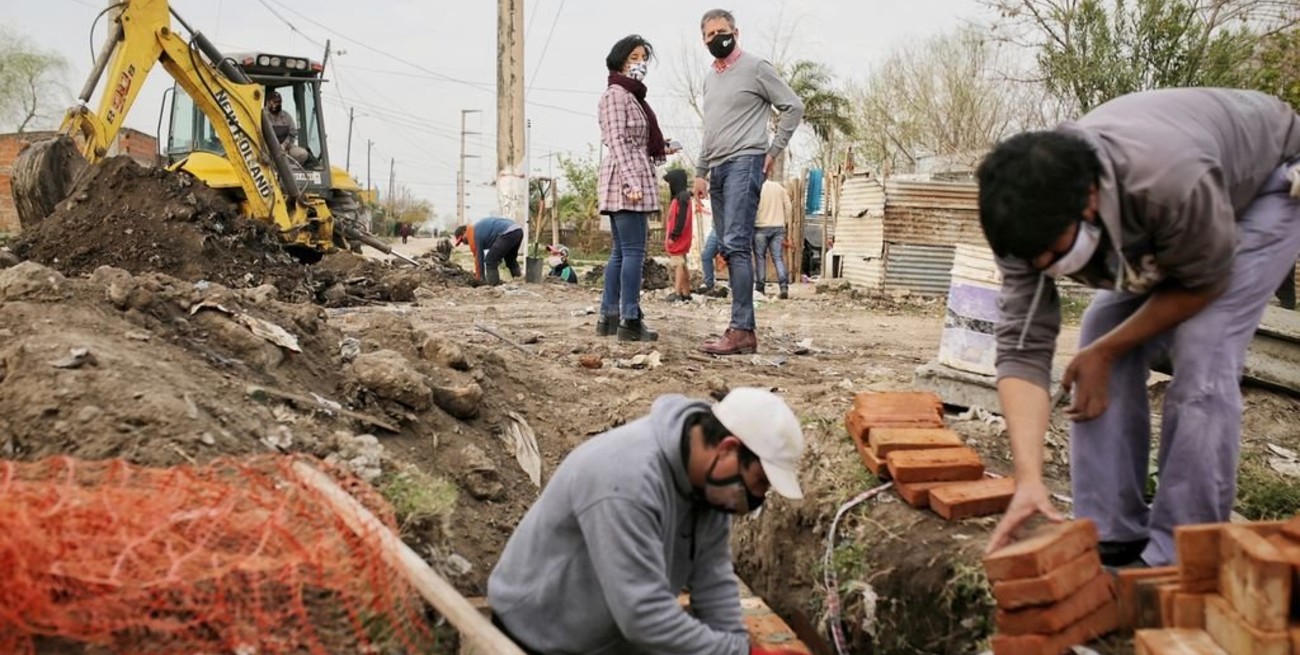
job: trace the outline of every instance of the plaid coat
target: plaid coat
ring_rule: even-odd
[[[599,121],[603,144],[609,149],[601,163],[599,181],[599,212],[607,214],[620,211],[653,212],[661,209],[655,165],[663,162],[651,161],[647,148],[649,130],[646,115],[633,94],[620,86],[612,85],[606,89],[599,101]],[[638,188],[642,193],[641,201],[634,202],[627,198],[625,191]]]

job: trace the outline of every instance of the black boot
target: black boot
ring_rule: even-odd
[[[501,284],[500,273],[499,269],[495,267],[487,267],[484,272],[484,278],[487,285],[494,286],[498,286]]]
[[[597,336],[604,337],[613,336],[618,332],[619,326],[619,317],[616,313],[615,315],[601,315],[596,324],[596,330]]]
[[[619,341],[658,341],[658,333],[648,328],[641,319],[622,320],[617,331]]]
[[[788,286],[781,286],[779,292],[779,299],[783,300],[788,299]]]

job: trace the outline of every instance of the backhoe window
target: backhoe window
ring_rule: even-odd
[[[171,161],[175,161],[195,151],[204,151],[224,155],[224,149],[212,125],[204,114],[195,105],[192,99],[178,84],[174,89],[167,153]]]
[[[302,146],[308,149],[313,159],[319,159],[323,151],[319,117],[319,109],[315,101],[312,85],[305,84],[298,87],[297,92],[302,95],[300,104],[304,110],[299,113],[302,119],[299,125],[299,141]]]

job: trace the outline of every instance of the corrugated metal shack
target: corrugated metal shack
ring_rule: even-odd
[[[880,179],[871,173],[846,178],[841,191],[835,223],[833,255],[838,259],[837,276],[850,282],[855,288],[884,293],[893,293],[904,290],[919,295],[936,296],[948,293],[955,248],[959,243],[987,247],[978,220],[977,185],[967,182],[947,182],[899,178]]]

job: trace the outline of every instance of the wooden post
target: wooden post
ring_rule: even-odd
[[[403,573],[419,593],[426,600],[459,631],[464,639],[474,643],[479,652],[489,655],[524,655],[523,651],[499,630],[409,547],[362,505],[325,474],[307,463],[299,461],[294,463],[293,470],[301,483],[320,492],[332,507],[334,512],[358,535],[373,534],[380,540],[380,555],[392,566]]]
[[[807,179],[806,174],[792,181],[790,192],[793,196],[791,226],[789,241],[792,245],[790,252],[790,260],[787,266],[791,282],[796,283],[801,282],[803,273],[804,233],[806,221],[806,207]]]

